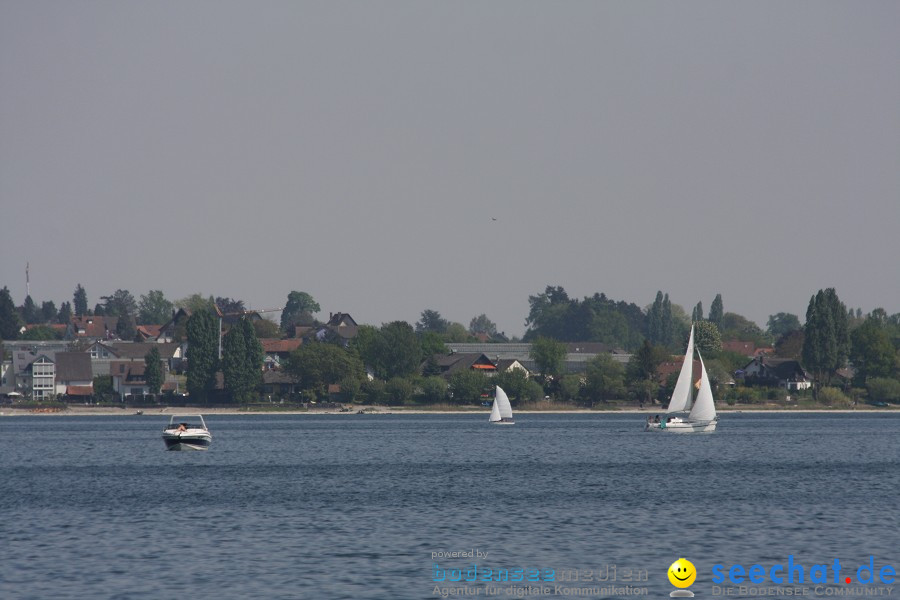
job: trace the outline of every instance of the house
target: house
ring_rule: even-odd
[[[112,361],[110,364],[110,375],[112,379],[113,388],[116,394],[123,399],[127,396],[141,396],[151,393],[145,378],[146,365],[142,362],[132,361]]]
[[[177,311],[173,311],[171,319],[164,324],[160,326],[156,341],[170,343],[186,339],[185,329],[186,323],[191,315],[191,311],[180,307]]]
[[[110,365],[111,361],[121,361],[144,362],[146,356],[153,348],[159,352],[165,373],[177,370],[181,367],[184,359],[184,351],[182,345],[177,343],[141,342],[118,342],[96,342],[89,347],[86,352],[90,357],[94,375],[110,375]]]
[[[516,370],[520,370],[525,373],[526,377],[531,377],[531,372],[516,359],[500,359],[495,362],[498,373],[509,372]]]
[[[477,370],[489,375],[493,375],[497,373],[497,366],[483,353],[462,353],[452,352],[449,354],[438,354],[434,355],[432,360],[437,366],[439,375],[446,378],[450,377],[455,373],[466,370]]]
[[[44,354],[40,354],[28,363],[22,371],[21,384],[17,381],[17,386],[21,385],[20,393],[31,396],[35,400],[48,400],[53,398],[55,394],[55,384],[56,366],[54,360]]]
[[[347,313],[330,313],[329,320],[324,326],[317,329],[315,335],[316,341],[326,341],[330,339],[336,340],[342,347],[347,347],[352,339],[358,334],[358,325],[354,319]],[[297,336],[302,338],[298,331]]]
[[[284,371],[278,370],[267,370],[263,372],[263,394],[269,401],[278,399],[287,398],[300,393],[299,382],[291,375]]]
[[[782,387],[788,390],[801,390],[810,388],[812,384],[812,378],[802,367],[798,361],[789,359],[778,359],[761,356],[754,359],[735,374],[739,377],[742,377],[746,385],[774,386]]]
[[[290,354],[292,352],[301,346],[303,342],[302,338],[283,339],[267,338],[260,338],[259,341],[265,354],[264,363],[265,370],[271,370],[281,368]]]
[[[158,325],[138,325],[136,328],[136,341],[147,342],[157,341],[161,332],[162,326]]]
[[[73,316],[67,327],[65,337],[70,340],[75,339],[106,340],[117,339],[117,332],[118,317],[114,317],[83,315],[81,316]]]
[[[84,352],[61,352],[56,354],[55,393],[59,395],[86,397],[92,396],[93,391],[93,378],[90,355]]]

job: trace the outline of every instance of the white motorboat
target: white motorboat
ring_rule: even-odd
[[[510,401],[504,390],[498,386],[495,386],[495,397],[492,408],[491,414],[488,421],[493,424],[501,424],[510,425],[514,424]]]
[[[206,450],[210,446],[212,438],[211,434],[207,428],[202,415],[171,415],[169,423],[162,435],[167,450]]]
[[[664,419],[660,422],[652,422],[648,419],[645,430],[650,431],[666,431],[676,433],[710,433],[715,431],[718,419],[710,383],[702,358],[697,351],[700,363],[700,372],[699,391],[692,404],[692,396],[694,341],[694,330],[692,326],[683,364]]]

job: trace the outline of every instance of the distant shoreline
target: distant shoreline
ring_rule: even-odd
[[[288,415],[346,415],[361,416],[360,411],[366,415],[400,415],[404,414],[423,415],[433,414],[448,415],[460,414],[487,415],[490,411],[486,409],[464,408],[457,410],[432,410],[416,408],[396,407],[350,406],[348,411],[341,412],[337,409],[307,410],[243,410],[227,407],[167,407],[146,409],[130,408],[118,408],[75,405],[63,410],[42,412],[31,409],[8,407],[0,407],[0,416],[6,417],[25,416],[46,416],[50,417],[83,416],[136,416],[139,410],[142,416],[167,416],[175,414],[232,415],[267,415],[271,416]],[[818,408],[813,409],[793,408],[776,408],[730,407],[718,409],[720,415],[747,413],[770,414],[786,413],[819,414],[875,413],[879,414],[890,413],[900,414],[900,408],[883,408],[866,406],[848,409],[838,409]],[[647,409],[630,408],[597,410],[587,409],[531,410],[524,409],[516,411],[518,415],[539,414],[653,415],[666,412],[661,406]]]

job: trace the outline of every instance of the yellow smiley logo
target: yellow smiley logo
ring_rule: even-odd
[[[668,577],[673,586],[680,588],[686,588],[693,584],[697,573],[696,569],[692,563],[684,558],[680,558],[670,566],[668,573]]]

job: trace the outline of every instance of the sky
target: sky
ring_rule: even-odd
[[[159,288],[171,301],[195,293],[236,298],[257,309],[283,307],[291,289],[310,293],[327,313],[348,311],[359,323],[416,322],[425,308],[466,325],[484,313],[509,335],[523,335],[531,296],[560,285],[575,299],[599,293],[647,307],[660,289],[688,310],[722,293],[724,308],[765,326],[768,316],[783,311],[804,317],[810,296],[832,286],[847,306],[900,312],[900,2],[495,1],[473,2],[164,0],[152,2],[0,0],[0,282],[20,305],[26,296],[25,267],[28,262],[33,300],[71,301],[77,283],[85,286],[91,306],[118,288],[139,296]]]

